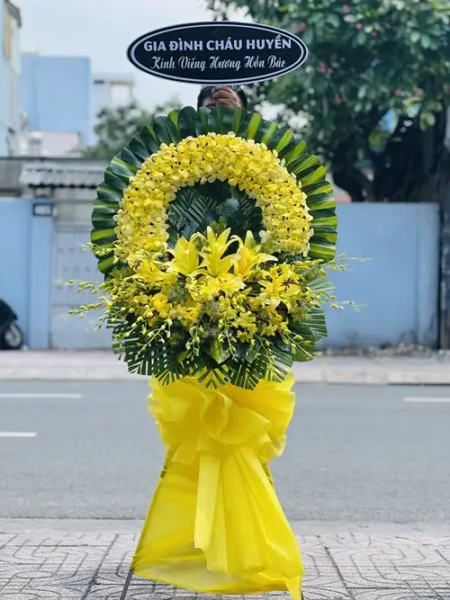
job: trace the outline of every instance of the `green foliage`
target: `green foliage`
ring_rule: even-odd
[[[303,323],[290,324],[296,335],[287,342],[278,337],[267,343],[262,342],[254,349],[248,344],[239,343],[238,355],[231,360],[228,353],[221,356],[217,349],[209,354],[202,352],[197,355],[184,351],[187,340],[181,333],[175,344],[162,338],[159,343],[151,342],[142,334],[137,332],[130,336],[130,324],[118,314],[116,319],[107,323],[107,328],[112,329],[114,341],[113,349],[127,364],[130,372],[157,378],[165,385],[187,376],[196,377],[208,387],[215,387],[229,383],[247,389],[254,389],[260,380],[276,381],[280,382],[284,380],[294,362],[307,362],[313,360],[315,343],[327,335],[327,331],[323,309],[308,309]],[[217,344],[217,334],[211,333],[212,345]]]
[[[255,205],[254,201],[238,189],[225,182],[216,182],[211,184],[197,185],[179,190],[177,197],[171,204],[169,209],[170,241],[173,246],[179,237],[184,237],[188,239],[196,232],[205,233],[208,226],[223,230],[230,228],[233,235],[245,238],[246,232],[251,230],[257,240],[263,227],[261,209]]]
[[[450,105],[450,1],[444,0],[207,0],[208,6],[221,15],[232,9],[245,8],[254,21],[272,24],[298,34],[309,46],[311,55],[307,65],[293,74],[259,86],[254,95],[256,102],[268,101],[282,106],[281,117],[287,122],[303,114],[308,121],[302,135],[311,147],[330,163],[337,183],[349,191],[354,200],[413,200],[418,187],[438,169],[443,150],[442,145],[445,109]],[[388,130],[384,118],[389,112],[397,121],[396,131]],[[374,170],[373,181],[366,174],[367,159]],[[435,143],[427,157],[425,146]]]
[[[168,103],[156,106],[154,110],[150,112],[145,110],[135,102],[122,106],[111,108],[105,108],[100,111],[98,115],[98,121],[94,131],[98,137],[98,141],[96,145],[85,150],[83,154],[88,157],[103,158],[110,160],[135,136],[143,129],[154,116],[161,114],[166,114],[172,110],[181,108],[180,102],[176,99],[172,99]]]

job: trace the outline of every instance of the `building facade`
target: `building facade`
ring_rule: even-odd
[[[92,132],[91,145],[95,145],[97,141],[97,137],[95,133],[95,126],[97,122],[99,113],[103,108],[130,104],[134,99],[134,94],[135,82],[133,76],[128,74],[117,74],[119,73],[102,74],[98,73],[93,75],[92,88],[92,107],[91,105]]]
[[[21,122],[20,95],[20,39],[21,17],[19,9],[9,0],[0,0],[0,156],[13,156],[19,154],[20,148]]]
[[[31,53],[23,53],[21,61],[22,72],[21,83],[21,105],[26,114],[28,134],[28,147],[24,147],[23,154],[38,156],[60,156],[78,152],[90,144],[91,122],[91,84],[92,78],[90,57],[70,57],[48,56]]]
[[[20,103],[26,117],[25,143],[20,154],[37,157],[46,157],[79,156],[83,149],[96,143],[95,127],[98,114],[102,108],[128,103],[133,99],[134,79],[131,75],[111,74],[93,75],[90,57],[70,57],[48,56],[23,52],[21,62],[22,73],[20,91]]]

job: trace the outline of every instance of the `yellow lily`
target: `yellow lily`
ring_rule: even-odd
[[[224,257],[223,256],[228,247],[235,241],[233,238],[229,239],[231,229],[228,229],[217,237],[209,226],[207,232],[207,244],[202,254],[204,259],[199,272],[206,275],[208,274],[217,277],[223,277],[229,274],[230,270],[237,260],[237,255],[234,254]]]
[[[175,272],[187,276],[193,276],[197,271],[200,264],[200,257],[197,249],[194,243],[182,237],[177,242],[175,249],[169,251],[174,257],[172,260],[168,269],[171,272]]]
[[[241,243],[237,253],[238,259],[234,266],[234,273],[244,280],[250,276],[254,268],[260,264],[271,261],[275,263],[278,259],[274,256],[260,252],[260,246],[257,245],[252,232],[247,230],[245,241],[244,243],[238,238],[232,238],[237,240]]]

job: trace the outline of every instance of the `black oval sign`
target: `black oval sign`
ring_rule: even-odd
[[[294,35],[273,27],[257,24],[248,24],[232,22],[209,22],[178,25],[157,30],[142,36],[128,48],[128,58],[136,67],[155,76],[176,81],[205,84],[246,84],[269,80],[292,71],[304,63],[308,56],[308,49],[304,42]]]

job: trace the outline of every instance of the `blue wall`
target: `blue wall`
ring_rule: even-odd
[[[7,121],[6,100],[7,98],[5,94],[0,93],[0,156],[7,155],[7,144],[6,140],[7,132]],[[0,84],[4,82],[5,78],[5,72],[6,68],[3,51],[3,44],[4,14],[3,3],[0,3]]]
[[[340,311],[328,309],[329,336],[324,346],[331,347],[363,347],[413,342],[429,346],[436,346],[438,338],[439,239],[439,206],[431,204],[363,204],[345,204],[338,206],[339,226],[338,252],[369,259],[369,262],[349,262],[347,273],[337,272],[332,274],[338,300],[350,300],[365,306],[358,312],[351,308]]]
[[[348,306],[343,312],[330,309],[328,313],[329,335],[325,347],[364,347],[414,342],[429,346],[436,346],[438,338],[439,240],[439,207],[431,204],[344,204],[337,209],[340,221],[338,251],[354,256],[371,259],[367,262],[350,262],[348,272],[336,272],[332,274],[339,300],[351,300],[365,306],[358,312]],[[10,303],[17,313],[30,348],[48,348],[51,326],[50,320],[53,279],[52,268],[52,244],[53,218],[33,216],[33,200],[0,200],[0,296]]]
[[[8,81],[8,66],[5,59],[3,49],[4,18],[5,16],[3,3],[1,0],[0,5],[0,156],[5,156],[9,154],[7,141],[9,121],[9,115],[10,109],[9,104]]]
[[[0,200],[0,297],[10,304],[14,311],[18,314],[20,325],[28,337],[29,325],[28,303],[30,292],[29,269],[31,218],[31,208],[29,202],[16,200]]]
[[[0,297],[8,302],[19,317],[19,324],[25,335],[25,343],[32,349],[48,349],[50,326],[51,284],[51,262],[53,221],[51,216],[33,216],[33,205],[43,201],[23,199],[0,199]]]
[[[91,66],[90,59],[82,57],[63,57],[45,56],[24,53],[22,57],[21,98],[21,104],[28,116],[31,130],[45,132],[76,132],[80,134],[84,146],[89,142],[91,123]]]

